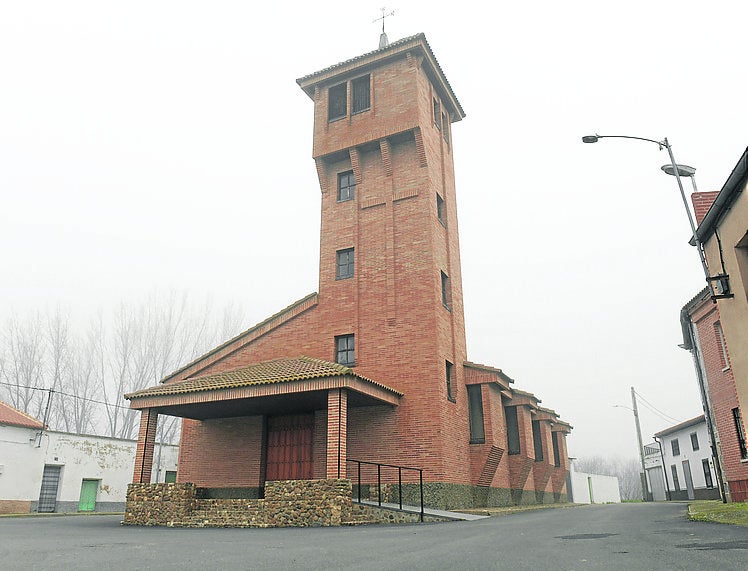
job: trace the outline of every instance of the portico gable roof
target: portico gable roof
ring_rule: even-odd
[[[163,413],[183,417],[199,419],[266,414],[292,413],[326,408],[326,397],[329,389],[347,389],[349,393],[348,406],[397,405],[403,394],[387,386],[357,374],[354,370],[343,365],[309,357],[302,356],[294,359],[285,358],[255,363],[241,368],[164,384],[144,389],[125,395],[133,409],[157,408]]]

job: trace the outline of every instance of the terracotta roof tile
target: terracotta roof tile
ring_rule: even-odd
[[[160,385],[144,389],[124,395],[126,399],[196,392],[294,381],[337,376],[353,376],[400,395],[398,391],[355,373],[353,369],[339,364],[302,356],[294,359],[285,358],[261,362],[237,369]]]
[[[31,416],[16,409],[3,401],[0,401],[0,425],[8,425],[39,429],[43,428],[43,423]]]

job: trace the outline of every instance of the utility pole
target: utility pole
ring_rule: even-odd
[[[641,465],[642,470],[641,474],[642,496],[643,501],[647,502],[647,494],[646,473],[644,457],[644,453],[641,432],[635,391],[633,385],[631,388],[631,392],[633,411],[635,421]]]

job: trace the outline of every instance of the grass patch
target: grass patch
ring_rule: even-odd
[[[688,516],[691,521],[703,521],[739,525],[748,527],[748,503],[729,503],[725,504],[718,500],[711,500],[707,501],[697,501],[689,503],[688,510]]]

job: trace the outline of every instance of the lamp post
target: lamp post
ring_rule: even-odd
[[[703,247],[698,237],[694,220],[686,198],[681,177],[691,177],[694,190],[696,189],[694,177],[695,169],[684,165],[677,165],[671,147],[666,137],[661,141],[640,137],[616,135],[603,136],[595,134],[582,137],[583,143],[596,143],[603,138],[621,138],[645,141],[657,144],[661,151],[664,147],[668,152],[671,163],[662,167],[663,171],[676,178],[680,193],[689,221],[692,232],[692,240],[697,250],[705,277],[714,300],[725,297],[733,297],[730,293],[726,275],[710,276],[704,253]],[[712,283],[717,282],[717,293],[713,292]]]

